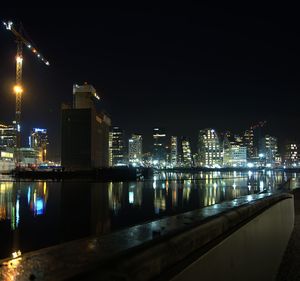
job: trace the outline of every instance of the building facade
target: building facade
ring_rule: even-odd
[[[109,130],[111,123],[110,119],[105,113],[96,113],[95,101],[99,99],[93,86],[86,84],[81,86],[75,85],[73,87],[73,108],[63,107],[62,110],[62,127],[61,156],[62,166],[70,170],[86,170],[96,168],[107,167],[109,164]]]
[[[265,159],[266,164],[274,165],[276,163],[276,159],[278,156],[278,151],[277,138],[273,137],[269,135],[265,135],[265,136],[262,140],[262,147],[261,154]]]
[[[46,161],[47,157],[47,145],[49,144],[48,139],[47,129],[35,128],[34,127],[31,131],[29,138],[29,147],[36,149],[41,153],[42,157],[42,161]]]
[[[220,143],[219,138],[216,131],[213,129],[209,128],[207,129],[201,130],[199,131],[198,140],[198,147],[199,163],[197,163],[201,166],[206,166],[211,167],[218,166],[222,165],[222,151]]]
[[[299,159],[298,144],[294,142],[290,141],[288,141],[285,143],[284,150],[284,165],[287,165],[285,166],[290,167],[297,166]]]
[[[232,144],[234,145],[230,145],[228,148],[224,149],[224,153],[223,164],[224,166],[233,167],[245,167],[247,164],[247,148],[243,146],[241,146],[237,144]]]
[[[153,146],[152,161],[154,165],[165,166],[166,164],[167,155],[166,146],[167,145],[166,136],[165,130],[161,128],[154,128],[153,131]]]
[[[142,150],[142,135],[138,134],[132,134],[131,138],[129,139],[128,146],[128,153],[129,163],[132,164],[141,165],[142,163],[142,159],[143,155]]]
[[[124,136],[124,131],[119,127],[112,127],[109,133],[109,165],[112,166],[116,166],[125,165],[126,163]]]
[[[175,136],[171,136],[170,153],[170,163],[171,167],[176,167],[178,164],[178,148],[177,137]]]
[[[181,146],[180,144],[181,150],[182,160],[181,165],[185,167],[189,167],[193,166],[193,159],[192,155],[190,142],[188,138],[184,137],[182,137],[181,140]]]
[[[0,124],[0,147],[16,147],[16,126],[12,124],[13,125],[8,125],[1,123]]]

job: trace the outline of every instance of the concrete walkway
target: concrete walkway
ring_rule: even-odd
[[[281,264],[278,273],[276,280],[279,281],[286,281],[284,280],[291,281],[300,281],[300,189],[295,189],[297,190],[293,190],[295,207],[295,226],[286,250]]]

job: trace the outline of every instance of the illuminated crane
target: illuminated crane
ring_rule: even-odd
[[[13,22],[9,21],[3,23],[6,29],[11,31],[14,35],[16,40],[17,45],[16,64],[16,83],[14,87],[14,92],[16,95],[16,110],[15,114],[16,128],[16,145],[18,152],[21,145],[20,123],[21,119],[21,106],[23,89],[22,84],[22,75],[23,53],[23,44],[39,59],[47,65],[50,65],[48,61],[38,52],[36,48],[34,48],[32,43],[25,39],[23,35],[14,28]],[[19,154],[17,157],[17,162],[19,162]]]

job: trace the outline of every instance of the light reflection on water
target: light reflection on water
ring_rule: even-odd
[[[287,175],[282,172],[250,172],[201,172],[197,174],[163,173],[155,175],[153,180],[133,182],[99,183],[77,182],[53,182],[49,181],[23,182],[15,182],[4,179],[0,180],[0,236],[2,241],[0,251],[0,258],[10,256],[12,252],[20,249],[22,253],[70,240],[79,238],[94,234],[99,235],[132,225],[161,217],[175,214],[203,207],[242,196],[261,192],[275,190],[277,186],[289,177],[293,178],[292,183],[297,183],[298,174]]]

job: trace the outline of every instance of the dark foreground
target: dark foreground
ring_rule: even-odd
[[[281,264],[277,277],[277,281],[300,281],[300,266],[299,268],[300,262],[300,188],[293,191],[294,196],[295,216],[295,225],[288,245]]]

